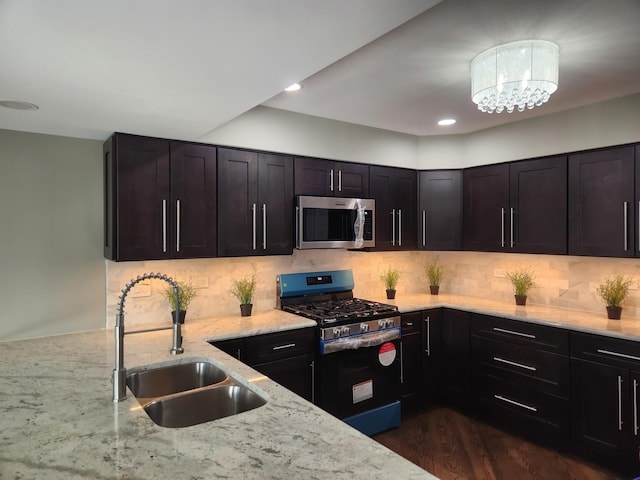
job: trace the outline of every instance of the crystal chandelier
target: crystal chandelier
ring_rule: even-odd
[[[514,42],[493,47],[478,54],[471,62],[472,92],[472,101],[477,104],[479,110],[490,113],[506,111],[510,113],[517,109],[520,113],[526,108],[531,109],[548,101],[550,95],[556,91],[558,80],[558,69],[559,47],[554,43],[542,40],[527,40]]]

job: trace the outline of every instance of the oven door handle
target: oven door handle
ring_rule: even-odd
[[[341,351],[377,346],[389,341],[401,338],[401,331],[400,327],[395,327],[387,329],[355,336],[339,338],[326,341],[321,341],[321,354],[329,354]]]

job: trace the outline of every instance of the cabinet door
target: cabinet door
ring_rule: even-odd
[[[218,256],[242,256],[253,255],[257,250],[258,242],[257,221],[260,214],[258,204],[258,170],[257,153],[247,151],[219,148],[218,153]]]
[[[640,145],[635,146],[635,199],[634,208],[636,212],[634,216],[635,220],[635,236],[634,240],[635,248],[635,256],[640,258]]]
[[[332,187],[334,185],[332,175],[334,162],[320,159],[301,157],[294,158],[294,191],[295,195],[330,196],[334,195]]]
[[[401,361],[402,402],[404,406],[416,406],[420,403],[422,390],[422,316],[421,312],[414,312],[402,315]]]
[[[634,147],[618,147],[569,156],[569,255],[580,255],[629,257],[634,255],[634,234],[635,229],[634,200]]]
[[[476,167],[465,170],[463,176],[463,245],[465,250],[480,251],[505,251],[506,243],[506,219],[509,202],[509,164],[504,164],[481,167]]]
[[[433,400],[438,391],[441,380],[441,374],[440,367],[441,363],[442,309],[434,309],[423,312],[422,345],[423,368],[422,371],[422,389],[426,400]]]
[[[417,248],[417,232],[416,217],[417,195],[417,184],[416,171],[387,167],[371,166],[370,171],[370,194],[376,201],[376,216],[375,221],[376,245],[375,250],[409,250]]]
[[[293,214],[294,210],[293,189],[293,157],[261,153],[258,157],[258,184],[260,217],[257,222],[258,242],[257,252],[264,255],[293,254]]]
[[[629,380],[631,408],[631,431],[630,462],[631,471],[638,472],[640,471],[640,371],[631,371]]]
[[[334,176],[336,171],[338,176],[337,183],[338,187],[336,192],[334,187],[334,194],[337,196],[359,198],[369,198],[369,166],[364,164],[340,163],[335,163]],[[335,186],[335,176],[334,178],[334,184]]]
[[[116,251],[115,260],[142,260],[171,258],[170,227],[172,221],[170,209],[170,144],[168,140],[118,134],[114,138],[114,161],[116,168],[116,181],[115,226],[117,230]]]
[[[313,355],[304,355],[261,364],[254,365],[253,368],[295,393],[309,401],[313,402],[313,382],[314,374],[313,370],[315,367]]]
[[[509,232],[507,236],[509,251],[526,253],[567,254],[567,159],[563,156],[510,163],[510,206],[508,217]]]
[[[419,201],[418,224],[419,248],[429,250],[460,250],[462,245],[462,170],[443,170],[441,171],[424,171],[419,173]]]
[[[228,354],[236,358],[241,361],[244,361],[245,353],[245,338],[236,338],[233,339],[211,342],[212,345],[218,348]]]
[[[171,142],[171,208],[173,221],[171,225],[172,253],[172,258],[216,257],[217,249],[217,216],[216,147],[178,142]]]
[[[615,468],[619,469],[627,454],[629,430],[626,423],[630,420],[624,411],[629,408],[627,390],[629,374],[627,369],[585,360],[572,358],[571,362],[573,442],[583,455]]]
[[[441,382],[441,392],[444,398],[452,404],[461,408],[469,407],[470,379],[470,366],[469,361],[470,353],[469,330],[469,313],[456,310],[444,309],[442,313],[441,330],[441,369],[442,373]]]

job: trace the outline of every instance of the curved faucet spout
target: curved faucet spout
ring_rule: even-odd
[[[156,273],[145,273],[130,281],[123,290],[118,300],[118,304],[114,331],[115,335],[115,366],[112,377],[113,387],[113,401],[118,402],[126,399],[126,369],[124,366],[124,338],[125,334],[141,333],[160,330],[173,329],[173,342],[171,350],[171,354],[180,354],[184,352],[182,345],[181,325],[179,319],[180,303],[180,299],[179,295],[180,291],[178,283],[170,277],[164,274]],[[172,327],[164,327],[148,330],[142,330],[129,332],[125,332],[124,325],[124,308],[126,297],[134,286],[140,282],[149,279],[156,279],[166,281],[173,289],[176,300],[176,308]]]

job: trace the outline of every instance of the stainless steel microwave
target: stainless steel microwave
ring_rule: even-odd
[[[296,245],[297,249],[330,248],[342,248],[355,249],[375,246],[375,200],[371,199],[328,197],[298,196],[296,200]]]

